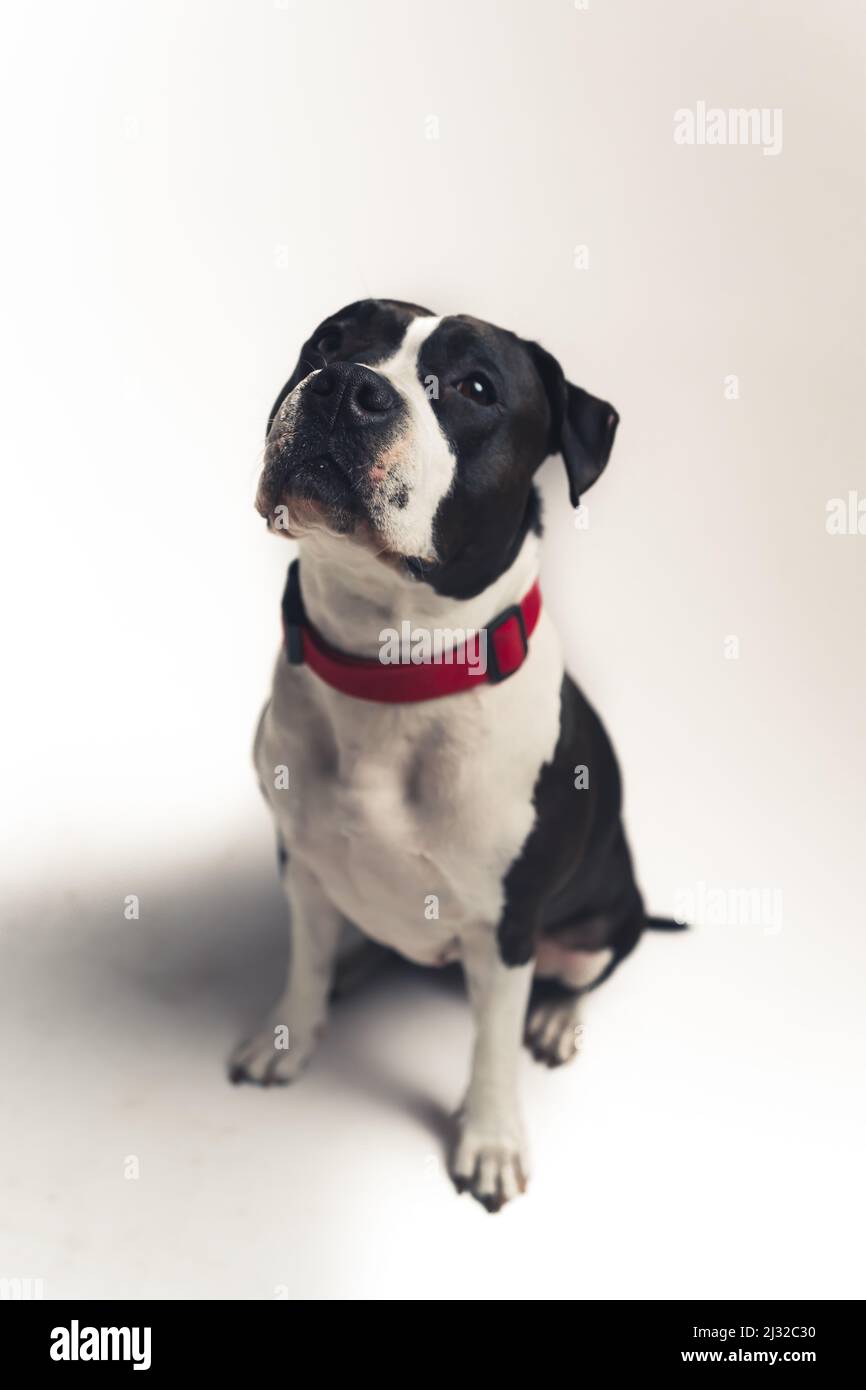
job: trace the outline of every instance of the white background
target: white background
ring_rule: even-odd
[[[827,501],[866,490],[863,444],[864,14],[858,4],[754,3],[516,0],[105,3],[22,6],[6,16],[0,87],[4,156],[2,502],[4,875],[0,1068],[6,1136],[0,1156],[0,1276],[43,1278],[48,1295],[203,1297],[863,1297],[864,601],[866,535],[828,536]],[[524,1092],[536,1168],[529,1195],[496,1219],[449,1190],[441,1154],[468,1060],[469,1015],[456,983],[397,968],[339,1011],[314,1067],[290,1092],[229,1088],[222,1063],[236,1037],[276,992],[286,936],[269,826],[248,760],[252,728],[269,681],[287,551],[251,509],[267,411],[312,326],[327,313],[364,294],[411,298],[441,313],[470,311],[542,341],[578,383],[615,402],[623,420],[609,471],[588,498],[590,529],[576,531],[557,462],[545,466],[545,589],[575,673],[609,724],[624,767],[628,824],[646,897],[659,913],[699,886],[781,893],[783,929],[707,922],[687,938],[653,937],[587,1006],[585,1051],[571,1070],[547,1074],[525,1059]],[[696,104],[783,109],[783,152],[675,145],[674,110]],[[140,895],[141,920],[123,919],[128,893]]]

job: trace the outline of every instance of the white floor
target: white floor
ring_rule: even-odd
[[[469,1039],[468,1013],[457,980],[396,965],[337,1010],[313,1068],[295,1088],[265,1091],[228,1085],[222,1063],[238,1032],[275,990],[284,946],[282,908],[266,844],[199,865],[144,895],[140,921],[124,922],[117,892],[22,902],[4,932],[0,1054],[5,1138],[0,1153],[0,1276],[42,1279],[45,1296],[260,1298],[863,1297],[863,1022],[859,961],[813,931],[709,928],[683,936],[647,936],[630,962],[586,1006],[584,1052],[570,1068],[550,1073],[525,1057],[523,1083],[536,1169],[527,1195],[497,1217],[452,1192],[442,1164],[450,1113],[459,1099]]]

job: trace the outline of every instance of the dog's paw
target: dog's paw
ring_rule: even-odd
[[[525,1191],[529,1175],[528,1156],[525,1141],[516,1135],[511,1126],[501,1127],[474,1124],[470,1119],[461,1119],[457,1143],[450,1167],[451,1176],[458,1193],[468,1192],[490,1213],[498,1212],[505,1204]]]
[[[575,998],[567,997],[541,1001],[530,1009],[525,1032],[525,1043],[536,1060],[552,1067],[562,1065],[573,1059],[580,1050],[582,1031],[582,1026],[579,1021],[578,1002]]]
[[[255,1034],[236,1047],[229,1061],[228,1072],[230,1081],[234,1083],[249,1082],[262,1085],[287,1085],[298,1078],[306,1066],[314,1050],[319,1030],[296,1030],[281,1022],[273,1019]]]

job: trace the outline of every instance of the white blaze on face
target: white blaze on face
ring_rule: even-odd
[[[375,508],[376,525],[389,549],[396,553],[433,560],[433,521],[440,503],[450,490],[454,479],[456,459],[440,427],[418,369],[419,354],[424,343],[442,321],[440,317],[418,317],[410,322],[400,347],[392,357],[370,368],[385,377],[398,391],[408,407],[409,419],[406,430],[387,447],[383,461],[386,474],[382,491],[382,506]],[[408,498],[404,507],[398,508],[392,499],[403,491]]]

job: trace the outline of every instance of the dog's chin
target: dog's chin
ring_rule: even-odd
[[[365,500],[330,466],[320,466],[319,459],[305,460],[294,468],[286,481],[280,481],[285,465],[267,465],[260,481],[255,508],[266,521],[269,532],[297,542],[317,535],[334,539],[363,552],[405,580],[425,580],[429,562],[393,549],[393,539],[386,534],[387,527],[380,525],[374,496]],[[322,456],[321,465],[330,465],[332,461]]]
[[[353,499],[339,500],[313,495],[307,490],[285,492],[275,496],[261,488],[256,500],[256,508],[265,520],[271,533],[296,541],[311,537],[317,534],[340,540],[346,544],[363,550],[379,562],[399,572],[411,574],[412,559],[393,551],[371,516]]]
[[[336,536],[348,536],[353,534],[362,518],[362,509],[343,475],[335,470],[331,460],[324,455],[307,457],[295,462],[278,454],[267,458],[256,498],[256,509],[265,519],[270,531],[296,541],[315,532],[322,532]]]
[[[257,509],[266,521],[268,530],[272,533],[293,540],[299,540],[316,532],[320,532],[337,537],[351,537],[359,527],[361,519],[348,508],[335,505],[315,496],[286,494],[273,501],[260,496],[256,503]]]

